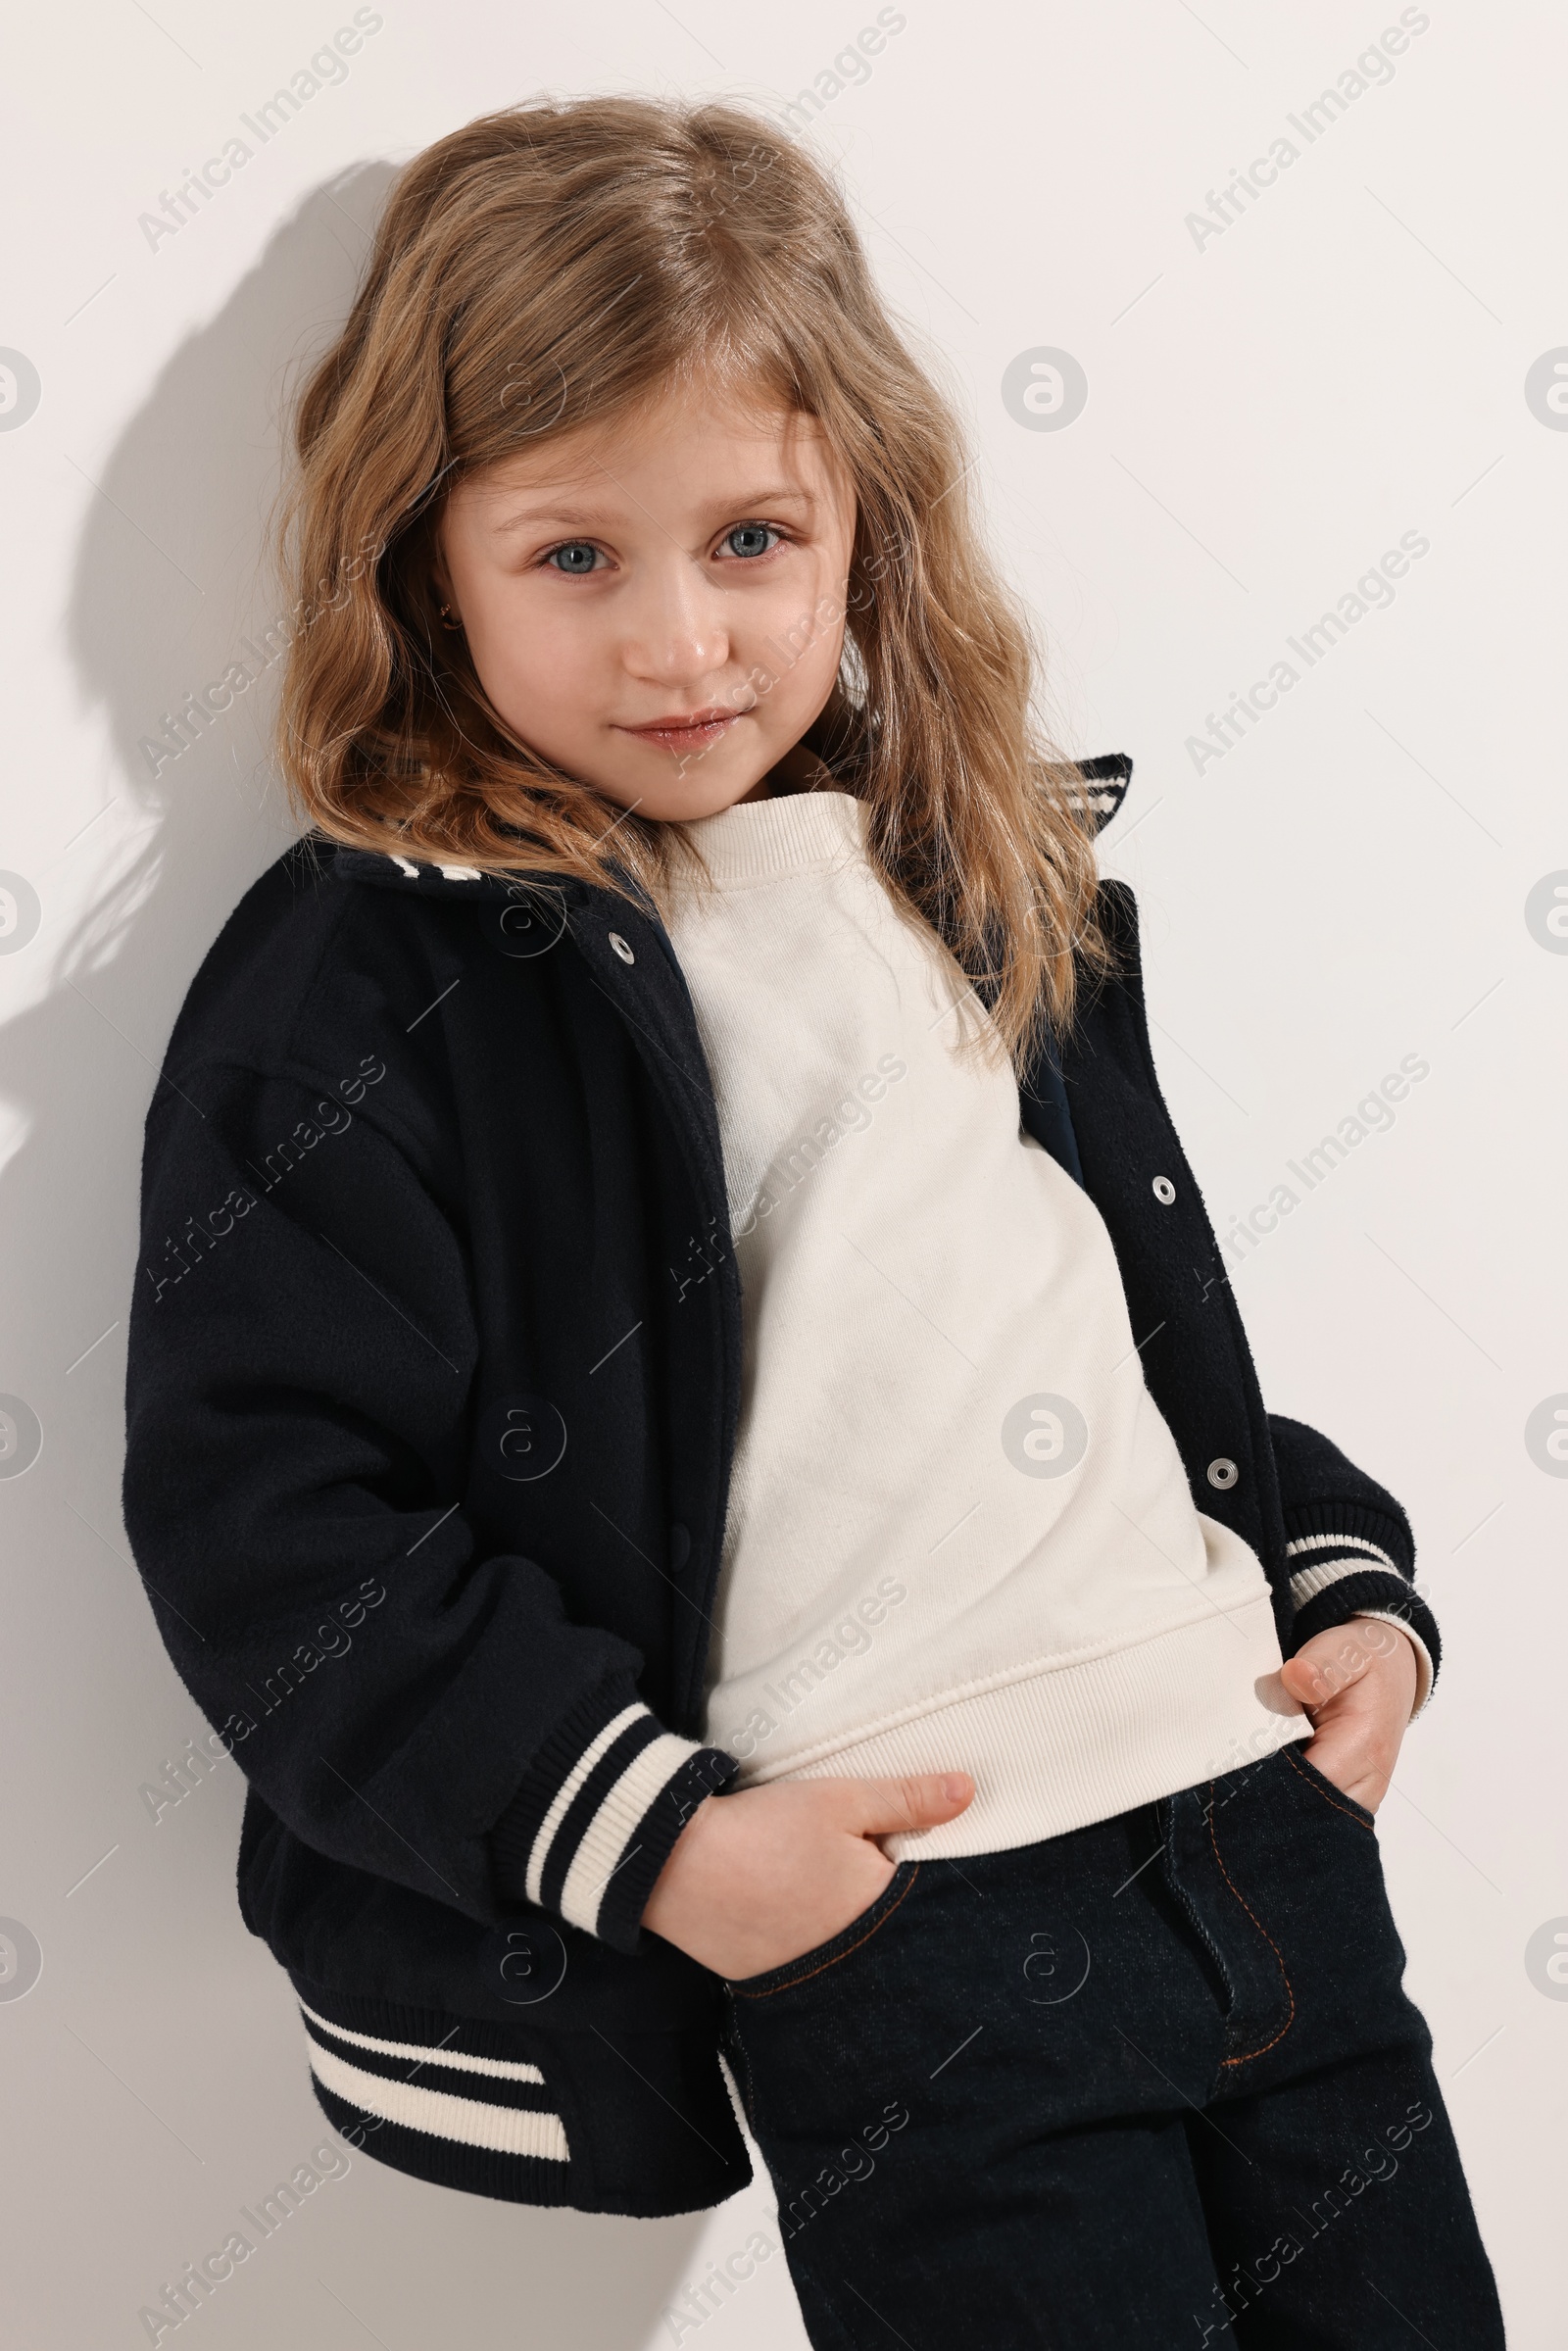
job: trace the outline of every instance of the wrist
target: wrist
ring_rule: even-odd
[[[1411,1650],[1415,1666],[1415,1687],[1407,1721],[1413,1721],[1423,1710],[1430,1696],[1435,1676],[1433,1659],[1424,1641],[1404,1617],[1392,1611],[1367,1609],[1355,1612],[1360,1620],[1390,1624],[1402,1634]]]
[[[689,1872],[698,1845],[706,1845],[713,1826],[712,1808],[720,1791],[712,1791],[702,1799],[696,1806],[671,1844],[650,1889],[641,1914],[641,1925],[661,1934],[661,1917],[668,1922],[672,1908],[679,1900],[680,1888]]]

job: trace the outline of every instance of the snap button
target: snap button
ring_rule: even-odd
[[[635,962],[635,953],[625,939],[617,932],[612,931],[609,935],[610,945],[618,957],[628,965]]]
[[[1208,1484],[1222,1491],[1235,1487],[1239,1479],[1239,1469],[1234,1461],[1226,1457],[1219,1457],[1208,1464],[1206,1474]]]
[[[1169,1179],[1162,1175],[1153,1179],[1152,1187],[1155,1198],[1162,1204],[1171,1204],[1176,1197],[1175,1187]]]

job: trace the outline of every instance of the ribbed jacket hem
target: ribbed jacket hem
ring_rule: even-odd
[[[512,2018],[485,2020],[328,1989],[294,1972],[315,2096],[348,2145],[422,2181],[507,2201],[652,2218],[709,2209],[747,2185],[751,2169],[722,2078],[712,2029],[625,2033],[549,2030],[548,2000]],[[275,2208],[286,2212],[290,2188],[283,2186]]]

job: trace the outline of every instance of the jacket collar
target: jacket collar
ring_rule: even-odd
[[[479,902],[512,898],[544,888],[557,894],[568,912],[602,898],[608,902],[614,894],[544,871],[505,877],[489,875],[463,863],[423,863],[394,853],[382,853],[338,847],[332,863],[342,878],[403,893]],[[1068,805],[1087,814],[1095,834],[1103,828],[1119,808],[1130,785],[1133,763],[1127,755],[1113,753],[1078,762],[1084,790],[1068,794]]]
[[[469,864],[418,862],[396,853],[382,853],[338,846],[332,859],[333,869],[342,878],[407,894],[463,899],[471,903],[512,898],[531,890],[549,888],[569,902],[587,896],[588,885],[545,871],[522,871],[505,877],[484,873]]]

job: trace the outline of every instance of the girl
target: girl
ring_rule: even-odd
[[[880,304],[843,204],[807,156],[743,112],[612,100],[499,114],[436,144],[398,182],[350,320],[301,398],[289,547],[301,594],[282,709],[281,757],[309,833],[244,899],[192,985],[148,1122],[143,1275],[131,1334],[126,1518],[170,1652],[250,1784],[238,1869],[242,1913],[290,1973],[320,2104],[346,2136],[418,2178],[494,2196],[647,2216],[713,2205],[750,2177],[719,2047],[779,2192],[780,2231],[812,2344],[1352,2344],[1500,2343],[1497,2304],[1386,1898],[1372,1816],[1439,1657],[1401,1508],[1320,1435],[1264,1412],[1216,1245],[1155,1085],[1142,1008],[1132,899],[1094,877],[1092,832],[1127,788],[1127,761],[1052,759],[1032,730],[1030,639],[976,533],[955,422]]]

